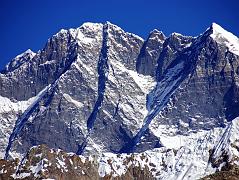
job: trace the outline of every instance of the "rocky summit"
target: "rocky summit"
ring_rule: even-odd
[[[30,49],[11,60],[0,73],[0,179],[55,179],[59,180],[90,179],[195,179],[238,178],[239,160],[239,40],[236,36],[214,23],[197,37],[185,36],[177,33],[173,33],[167,37],[160,30],[153,30],[145,40],[134,34],[126,32],[116,25],[107,23],[85,23],[77,29],[61,30],[48,40],[44,48],[34,53]]]

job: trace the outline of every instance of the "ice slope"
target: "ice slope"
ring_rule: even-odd
[[[210,162],[211,162],[213,167],[216,168],[221,168],[224,164],[225,166],[228,162],[232,161],[234,164],[239,165],[239,162],[237,157],[239,157],[239,153],[238,149],[239,143],[239,135],[238,137],[239,129],[239,122],[238,120],[239,118],[235,118],[232,122],[231,121],[225,129],[223,133],[219,139],[218,143],[214,145],[210,157]],[[225,161],[225,157],[229,160],[227,161],[226,159]]]
[[[117,155],[110,153],[104,153],[99,159],[99,174],[103,177],[112,173],[114,177],[124,174],[132,164],[141,167],[142,169],[147,166],[156,178],[161,179],[177,180],[197,179],[213,173],[217,170],[221,170],[221,167],[227,162],[222,162],[216,167],[212,164],[210,152],[215,151],[212,156],[218,161],[223,158],[222,152],[223,152],[229,155],[228,162],[238,164],[239,161],[235,159],[239,157],[239,152],[237,151],[239,136],[238,138],[239,128],[239,118],[236,118],[224,128],[216,128],[209,131],[200,131],[196,133],[191,133],[187,136],[180,135],[174,136],[162,135],[162,131],[170,131],[170,129],[161,126],[154,133],[159,135],[162,143],[164,147],[152,150],[146,151],[142,153],[130,155],[126,154]],[[132,155],[134,160],[127,164],[124,162]],[[113,164],[108,164],[109,160]]]
[[[0,96],[0,149],[5,149],[8,143],[8,139],[14,126],[16,120],[18,116],[24,112],[34,101],[36,97],[33,97],[25,101],[21,101],[13,102],[9,99],[5,97]],[[2,158],[3,158],[5,153],[1,151],[0,156]]]

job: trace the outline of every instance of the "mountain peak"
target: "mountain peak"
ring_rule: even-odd
[[[216,31],[225,31],[220,25],[214,22],[211,24],[211,28]]]
[[[26,51],[18,55],[14,58],[7,64],[5,68],[2,72],[2,73],[15,70],[16,69],[26,62],[27,61],[33,58],[36,54],[37,53],[34,53],[31,49],[27,49]]]
[[[225,30],[215,23],[202,35],[197,38],[182,35],[178,33],[173,33],[166,38],[160,31],[154,29],[145,41],[134,35],[109,22],[97,23],[91,23],[87,22],[76,28],[59,31],[57,35],[51,37],[43,49],[34,54],[30,49],[10,62],[5,72],[0,74],[0,158],[8,159],[4,165],[0,159],[0,179],[17,179],[56,178],[51,169],[58,173],[62,180],[71,179],[86,179],[90,177],[97,179],[115,178],[122,179],[133,178],[125,175],[129,172],[140,175],[140,179],[198,179],[210,173],[217,171],[224,170],[234,164],[239,164],[238,142],[239,124],[239,75],[238,71],[239,63],[239,57],[227,51],[237,52],[238,38]],[[11,174],[7,163],[19,156],[19,160],[14,166]],[[74,152],[82,157],[82,161],[75,155],[68,155],[67,152]],[[141,176],[141,171],[144,167],[147,171],[146,177]],[[39,146],[29,149],[33,146],[44,144],[50,147]],[[137,171],[132,169],[130,165],[135,165]],[[152,172],[153,178],[149,178],[149,172]],[[47,177],[42,177],[46,171]]]
[[[153,35],[153,37],[158,36],[160,37],[158,38],[162,41],[163,41],[167,38],[166,37],[163,32],[157,29],[155,29],[151,31],[149,36],[151,39]]]
[[[239,56],[239,41],[238,37],[231,33],[226,30],[219,25],[213,22],[210,28],[211,32],[210,37],[212,38],[219,44],[227,46],[228,50],[233,53]]]
[[[157,29],[153,29],[150,33],[150,34],[155,33],[161,33],[163,32]]]
[[[18,55],[13,59],[19,58],[23,56],[28,55],[34,56],[36,53],[34,53],[31,49],[27,49],[27,50],[19,55]]]
[[[98,27],[102,27],[104,25],[101,23],[87,22],[83,23],[79,28],[76,29],[82,28],[86,28],[93,29]]]

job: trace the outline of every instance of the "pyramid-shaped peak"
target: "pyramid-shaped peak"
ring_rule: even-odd
[[[213,22],[211,26],[211,30],[213,31],[213,35],[215,33],[225,34],[229,34],[229,33],[233,35],[233,34],[229,32],[223,28],[218,24],[214,22]]]
[[[158,30],[159,29],[155,29],[151,31],[148,38],[151,39],[153,38],[154,40],[156,38],[162,41],[163,41],[167,38],[166,37],[163,32]]]
[[[150,33],[161,33],[163,32],[157,29],[153,29]]]
[[[163,34],[163,35],[165,34],[161,31],[157,29],[153,29],[150,33],[151,34]]]
[[[224,45],[228,47],[229,51],[239,56],[239,41],[238,37],[231,33],[226,30],[219,25],[213,22],[210,28],[211,32],[210,37],[214,39],[217,43]]]
[[[19,55],[18,55],[13,59],[24,57],[22,56],[28,55],[33,56],[37,53],[34,53],[31,49],[27,49],[27,50]]]

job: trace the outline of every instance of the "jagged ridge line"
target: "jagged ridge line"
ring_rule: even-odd
[[[38,98],[32,103],[16,121],[15,125],[11,134],[9,138],[9,140],[8,144],[6,148],[6,151],[4,159],[8,159],[9,153],[11,149],[12,144],[20,131],[21,131],[27,121],[31,115],[39,106],[40,101],[42,101],[47,93],[49,92],[54,93],[56,85],[57,85],[58,81],[67,71],[76,60],[77,58],[77,54],[76,57],[72,58],[72,59],[63,71],[56,79],[54,82],[47,86],[39,93],[37,94],[40,94]],[[77,43],[76,42],[76,52],[78,48]],[[51,102],[51,95],[48,99],[48,101],[50,100]]]
[[[156,104],[154,103],[152,108],[149,108],[149,110],[148,114],[145,118],[144,123],[141,128],[136,135],[132,138],[131,142],[126,144],[121,148],[119,152],[121,153],[126,152],[132,152],[137,144],[140,142],[141,138],[145,133],[149,126],[152,121],[168,102],[168,101],[173,94],[178,88],[183,81],[193,72],[196,67],[196,64],[195,57],[190,55],[185,57],[184,53],[183,51],[182,54],[177,57],[169,66],[165,72],[163,76],[165,77],[170,69],[175,67],[175,66],[181,62],[186,62],[186,63],[182,69],[176,74],[174,76],[179,79],[167,95],[162,98],[163,102],[158,102],[161,104],[160,107]],[[153,96],[157,98],[157,93],[156,93],[158,85],[163,79],[160,79],[155,87],[147,96],[149,96],[153,92]],[[207,36],[203,36],[201,37],[203,40],[207,38]],[[147,101],[146,106],[146,107],[150,107]],[[192,49],[191,48],[193,49],[193,45],[192,45],[188,48]],[[199,46],[201,51],[203,47]],[[194,45],[198,44],[194,41]],[[186,57],[187,61],[183,60]],[[176,62],[177,64],[174,63]]]

